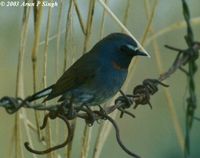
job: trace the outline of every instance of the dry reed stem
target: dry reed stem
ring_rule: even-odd
[[[60,3],[58,11],[57,29],[56,34],[56,52],[55,57],[56,73],[56,81],[59,75],[59,62],[60,46],[61,32],[61,28],[62,20],[61,22],[62,16],[63,4],[63,0],[60,0]],[[60,137],[59,132],[60,134],[60,121],[58,120],[56,120],[55,129],[55,138],[59,138]],[[48,38],[49,41],[52,39]]]
[[[60,45],[61,28],[62,11],[63,7],[63,0],[60,0],[60,5],[58,11],[58,15],[57,26],[56,41],[56,58],[55,56],[56,60],[55,62],[56,64],[56,77],[57,79],[58,75],[59,70],[58,72],[59,66],[59,59]],[[49,42],[51,40],[49,36],[48,38]]]
[[[154,0],[154,2],[153,7],[151,12],[148,12],[148,23],[145,30],[141,43],[144,44],[144,42],[147,38],[148,34],[150,31],[149,32],[152,22],[156,9],[156,8],[158,4],[158,0]]]
[[[180,29],[185,28],[187,27],[185,21],[183,20],[184,21],[180,21],[172,24],[160,30],[155,32],[149,37],[148,38],[144,44],[145,46],[149,45],[152,41],[152,40],[157,39],[167,33]],[[199,25],[200,23],[200,17],[195,17],[197,18],[191,18],[191,24],[194,25]]]
[[[26,7],[25,6],[23,14],[22,27],[20,38],[20,45],[18,57],[17,73],[16,86],[16,97],[23,97],[24,93],[24,89],[23,74],[24,56],[26,43],[28,26],[29,13],[30,9]],[[21,158],[25,157],[24,156],[22,144],[21,139],[22,141],[21,128],[21,122],[19,118],[21,112],[18,112],[15,116],[15,121],[14,132],[15,138],[14,136],[15,142],[15,153],[16,158],[20,157]]]
[[[49,37],[49,42],[59,37],[57,36],[59,35],[55,34]],[[40,41],[39,46],[40,46],[45,44],[45,40],[41,40],[43,41]],[[66,29],[64,29],[60,31],[60,34],[62,34],[66,33]]]
[[[144,33],[141,39],[141,45],[145,45],[144,44],[147,39],[147,35],[150,30],[150,29],[154,15],[155,15],[155,11],[158,4],[158,0],[155,0],[153,4],[153,8],[150,14],[150,16],[147,22],[146,29],[145,27]],[[135,69],[136,70],[137,65],[136,65],[138,61],[139,63],[139,58],[136,57],[134,61],[132,62],[133,64],[131,64],[129,68],[130,72],[130,73],[134,73]],[[129,79],[132,80],[132,78]],[[133,66],[134,65],[134,68]]]
[[[150,19],[148,19],[146,27],[142,37],[140,41],[141,41],[141,45],[143,46],[145,41],[147,40],[147,36],[151,25],[152,23],[153,18],[155,13],[156,7],[158,3],[158,0],[155,0],[153,5],[153,9],[151,13]],[[134,74],[134,72],[136,69],[137,62],[139,62],[139,60],[136,56],[135,60],[133,60],[133,61],[129,68],[130,72],[130,73]],[[129,79],[132,80],[132,79],[133,78]],[[133,66],[134,64],[134,68]]]
[[[66,69],[67,65],[67,57],[68,47],[68,43],[69,35],[72,23],[72,8],[73,10],[72,0],[70,0],[69,5],[68,11],[67,14],[66,29],[65,36],[65,40],[64,55],[64,62],[63,73]]]
[[[47,86],[47,69],[48,53],[49,37],[50,28],[51,24],[51,17],[52,11],[52,7],[49,7],[48,11],[48,15],[46,27],[45,43],[44,50],[44,55],[43,70],[43,88],[46,88]],[[47,135],[46,133],[47,138],[46,140],[48,148],[50,148],[52,146],[51,137],[51,128],[49,120],[47,123],[47,127],[46,129]],[[48,158],[52,158],[54,157],[53,154],[55,152],[51,152],[47,154]]]
[[[72,140],[69,144],[68,142],[67,151],[67,158],[72,158],[72,151],[73,147],[72,149],[73,143],[73,138]],[[71,126],[71,131],[74,135],[75,134],[76,124],[77,119],[75,119],[70,122]]]
[[[165,96],[167,101],[167,103],[172,120],[176,133],[179,144],[182,151],[183,153],[184,151],[184,137],[183,132],[181,128],[180,123],[179,123],[176,111],[174,107],[174,103],[170,92],[168,88],[167,90],[165,87],[164,92]],[[159,48],[156,37],[152,42],[155,54],[157,64],[158,68],[158,70],[160,74],[164,72],[163,66],[161,61],[162,61]],[[149,0],[145,0],[146,4],[147,16],[148,18],[150,14],[149,12],[150,8]],[[154,30],[152,26],[151,25],[151,30],[150,28],[152,35],[154,32]]]
[[[106,11],[104,7],[103,10],[103,12],[100,25],[100,40],[103,36],[104,29],[105,19]],[[108,5],[108,0],[105,0],[105,4]]]
[[[33,89],[35,94],[36,90],[37,74],[36,76],[37,72],[37,56],[40,37],[40,27],[41,23],[42,13],[43,8],[42,5],[37,6],[39,7],[37,12],[37,16],[35,24],[36,28],[35,26],[35,34],[33,46],[32,50],[32,54],[31,59],[32,57],[33,73]]]
[[[96,150],[95,148],[96,151],[95,152],[94,158],[99,158],[104,145],[108,137],[108,135],[109,135],[112,128],[112,126],[109,121],[107,121],[103,123],[101,129],[100,136],[99,136],[101,139],[102,140],[98,142],[98,146],[95,146]],[[112,112],[109,116],[113,118],[114,119],[115,119],[118,113],[119,112],[116,111]],[[113,103],[115,99],[111,99],[113,100],[111,102],[110,101],[111,105],[113,105],[112,102]]]
[[[29,144],[31,145],[29,146],[33,146],[32,140],[31,137],[30,132],[27,132],[28,131],[30,131],[29,128],[35,132],[37,133],[37,128],[28,118],[26,114],[26,112],[24,115],[23,110],[24,110],[26,109],[22,109],[22,114],[21,112],[19,118],[23,120],[24,122],[24,124],[25,128],[28,128],[24,130],[26,130],[27,135]],[[45,146],[48,144],[44,141],[40,142]],[[37,156],[35,154],[31,155],[35,158],[37,158]],[[57,157],[61,157],[61,155],[60,154],[56,154]],[[52,139],[52,144],[56,143],[55,142],[54,143]]]
[[[27,114],[25,109],[22,109],[21,113],[19,114],[24,116],[22,118],[20,115],[20,119],[22,119],[24,126],[26,134],[26,135],[28,139],[29,144],[32,146],[33,144],[30,131],[29,127],[31,126],[28,126],[28,122],[30,125],[30,121],[28,119]],[[32,156],[33,158],[37,158],[38,157],[34,154],[32,154]],[[23,146],[22,148],[24,148]],[[37,133],[37,130],[36,131]]]
[[[102,123],[99,128],[98,131],[96,139],[95,144],[93,151],[93,156],[91,157],[96,158],[98,158],[99,157],[101,152],[99,152],[99,148],[103,149],[102,148],[102,144],[103,145],[101,142],[102,137],[102,133],[104,125],[104,123]]]
[[[20,92],[19,87],[22,91],[24,89],[23,82],[24,84],[23,79],[23,66],[24,62],[23,62],[26,44],[27,40],[28,24],[30,14],[30,10],[27,6],[27,13],[28,14],[24,15],[24,19],[23,22],[24,20],[22,27],[22,33],[20,39],[21,39],[20,44],[20,52],[22,52],[18,54],[22,54],[19,57],[20,60],[18,61],[18,65],[22,65],[18,68],[17,74],[19,75],[19,78],[17,77],[18,78],[17,83],[20,82],[19,83],[21,82],[21,85],[16,88],[16,94],[19,94],[19,96],[23,96],[24,95],[23,92]],[[30,133],[30,131],[27,125],[27,120],[28,120],[25,109],[22,109],[22,110],[19,115],[21,121],[21,119],[22,119],[25,129],[28,140],[30,143],[30,145],[34,144],[32,143],[32,139]],[[33,154],[32,156],[35,158],[37,158],[37,156]],[[21,117],[22,115],[23,117],[23,118]],[[21,148],[23,148],[22,145]],[[15,84],[17,85],[19,84]]]
[[[83,19],[81,15],[80,10],[79,8],[76,0],[73,0],[73,1],[75,8],[78,18],[81,28],[82,31],[85,36],[86,34],[86,30],[84,26]]]
[[[91,35],[93,21],[93,17],[94,13],[95,3],[97,1],[91,0],[90,0],[88,14],[87,18],[86,31],[86,35],[84,41],[83,53],[84,52],[86,52],[89,46],[89,43]],[[81,156],[79,157],[84,158],[86,158],[88,154],[89,148],[90,148],[89,144],[91,137],[92,131],[92,127],[88,127],[88,126],[89,125],[85,124],[82,141]]]
[[[89,146],[90,148],[89,143],[91,138],[92,128],[93,127],[88,127],[88,125],[85,125],[84,131],[83,134],[82,146],[81,151],[81,156],[79,157],[83,158],[87,158],[89,150]]]
[[[42,15],[43,7],[41,3],[36,10],[37,10],[37,13],[34,12],[34,15],[36,15],[35,24],[34,22],[35,26],[35,34],[33,46],[32,51],[32,57],[31,55],[32,61],[33,78],[33,93],[37,92],[36,91],[37,75],[37,55],[39,46],[40,36],[40,28]],[[41,139],[41,135],[39,127],[39,113],[35,111],[35,113],[34,111],[36,124],[38,130],[38,134],[39,140]],[[41,0],[42,3],[43,0]]]
[[[50,27],[51,23],[49,22],[51,22],[51,18],[52,8],[50,7],[49,6],[48,15],[46,27],[45,43],[44,50],[44,55],[43,70],[43,87],[46,88],[47,86],[47,66],[48,54],[49,38]]]
[[[13,126],[12,134],[11,138],[10,143],[11,144],[8,149],[8,158],[12,158],[13,156],[11,155],[15,152],[14,148],[15,150],[15,143],[12,142],[15,142],[15,134],[16,136],[15,132],[16,132],[14,127]],[[15,157],[17,157],[16,154]]]
[[[127,25],[128,19],[128,15],[131,4],[131,2],[130,4],[131,0],[127,0],[125,11],[124,18],[123,19],[123,23],[126,27]],[[124,31],[123,29],[122,31]]]
[[[24,158],[24,156],[22,144],[21,140],[22,140],[21,124],[19,117],[19,113],[18,112],[15,116],[15,121],[14,132],[15,148],[15,157],[18,158]]]
[[[167,90],[165,87],[164,92],[167,102],[168,107],[172,120],[175,130],[179,144],[182,151],[183,153],[184,151],[184,139],[183,130],[181,128],[175,108],[174,102],[172,98],[171,93],[168,88]],[[152,42],[155,54],[158,67],[159,71],[160,74],[164,72],[164,70],[161,62],[162,60],[160,55],[160,51],[158,46],[157,41],[155,38]]]
[[[155,14],[156,8],[158,4],[158,0],[155,0],[153,4],[153,8],[150,14],[150,18],[148,19],[146,27],[144,31],[144,33],[141,39],[141,45],[145,45],[144,44],[147,39],[147,36],[151,26],[153,18]],[[136,71],[136,65],[138,61],[139,63],[139,59],[136,57],[134,61],[131,63],[134,63],[129,66],[130,73],[134,73],[135,69]],[[133,78],[129,79],[132,80],[132,79]],[[134,67],[132,66],[135,65]]]
[[[67,65],[67,56],[69,51],[68,51],[70,46],[69,46],[68,42],[69,44],[69,40],[70,32],[72,28],[72,17],[73,5],[72,0],[70,0],[69,3],[68,11],[67,13],[66,26],[65,39],[64,54],[64,63],[63,72],[65,72]],[[68,156],[68,158],[71,158],[72,154],[71,150],[72,148],[72,141],[69,145],[68,143],[67,150],[66,156],[67,154]]]
[[[24,116],[24,114],[20,113],[19,118],[20,116],[20,119],[26,122],[27,127],[29,127],[33,132],[37,132],[37,128],[36,127],[28,118],[29,117]],[[23,109],[22,108],[22,110],[23,110]]]
[[[156,38],[157,38],[169,32],[174,31],[178,29],[185,28],[186,26],[185,21],[181,21],[176,23],[169,25],[171,26],[167,26],[166,28],[161,29],[161,30],[154,33],[154,34],[147,38],[147,39],[143,45],[146,46],[148,46],[153,39]],[[200,23],[200,17],[195,17],[197,18],[191,18],[191,24],[194,25],[199,25]],[[53,35],[49,37],[49,41],[51,41],[55,39],[56,37],[57,39],[57,34],[56,34],[54,35]],[[44,39],[43,41],[40,41],[39,45],[43,45],[45,43]],[[65,33],[65,30],[63,30],[62,29],[61,34]]]
[[[101,140],[102,136],[101,135],[103,128],[103,122],[99,127],[96,139],[94,148],[93,149],[93,156],[91,157],[95,158],[99,156],[99,154],[98,149],[101,144]],[[106,12],[105,8],[103,8],[103,12],[100,25],[100,39],[103,37],[104,31],[105,18]],[[108,0],[105,0],[105,4],[108,5]]]
[[[84,45],[83,52],[85,53],[87,50],[89,46],[90,37],[91,37],[92,26],[94,11],[95,6],[95,2],[94,0],[90,0],[88,14],[86,28],[86,33],[84,41]]]

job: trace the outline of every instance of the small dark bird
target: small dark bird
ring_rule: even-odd
[[[129,36],[125,34],[121,33],[112,33],[101,40],[87,53],[86,53],[79,59],[60,77],[56,83],[47,88],[36,93],[27,99],[30,102],[36,100],[40,98],[45,97],[44,101],[47,101],[56,97],[61,96],[58,101],[64,101],[67,99],[73,98],[73,103],[78,106],[85,105],[91,106],[95,105],[99,105],[115,95],[119,91],[126,79],[128,72],[128,68],[131,61],[134,56],[149,56],[140,50],[136,42]]]

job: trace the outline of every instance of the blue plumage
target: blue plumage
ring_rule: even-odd
[[[89,52],[85,54],[72,65],[61,77],[55,84],[35,94],[29,98],[29,101],[32,101],[42,97],[47,96],[44,101],[52,99],[58,96],[61,96],[59,101],[63,101],[67,99],[73,98],[74,103],[78,106],[83,104],[92,105],[98,105],[104,102],[113,96],[118,92],[125,81],[127,76],[128,71],[128,67],[131,61],[134,56],[141,55],[146,56],[146,54],[140,51],[136,43],[132,38],[125,34],[119,33],[112,33],[104,38],[95,45]]]

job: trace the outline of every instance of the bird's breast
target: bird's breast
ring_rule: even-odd
[[[125,80],[127,76],[127,70],[120,70],[115,69],[112,66],[103,68],[102,69],[99,73],[100,74],[96,74],[96,77],[95,82],[96,86],[94,86],[97,94],[106,98],[107,98],[111,97],[117,93],[122,86],[125,81]]]
[[[94,78],[91,79],[75,89],[74,89],[69,93],[68,91],[67,95],[71,93],[74,97],[75,95],[75,104],[79,105],[83,104],[94,105],[101,104],[112,97],[119,91],[123,84],[125,80],[127,75],[127,71],[123,70],[124,71],[120,71],[116,69],[115,69],[111,66],[109,67],[105,66],[102,66],[95,74]]]

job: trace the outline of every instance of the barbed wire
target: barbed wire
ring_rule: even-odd
[[[60,104],[48,106],[44,106],[44,104],[33,104],[27,101],[29,97],[25,99],[10,97],[7,96],[0,99],[0,107],[4,107],[8,114],[13,114],[17,112],[21,108],[25,108],[37,110],[48,111],[50,112],[46,115],[45,115],[41,129],[45,128],[48,118],[52,119],[59,118],[64,121],[67,126],[68,132],[68,136],[65,142],[61,144],[42,151],[35,150],[31,148],[27,142],[25,142],[25,146],[27,150],[33,153],[38,154],[45,154],[52,151],[57,149],[63,147],[69,143],[72,137],[72,133],[71,128],[69,124],[69,120],[76,118],[80,118],[85,120],[88,125],[92,126],[94,122],[102,119],[110,121],[114,127],[116,132],[116,137],[119,144],[125,152],[134,157],[139,158],[139,156],[128,150],[122,142],[120,138],[119,132],[119,128],[115,122],[108,114],[109,114],[118,109],[121,113],[120,117],[123,117],[124,113],[132,117],[136,117],[133,114],[126,110],[134,104],[134,110],[138,105],[142,105],[149,104],[152,109],[150,102],[150,96],[158,91],[158,84],[166,87],[168,86],[155,79],[146,79],[142,84],[135,87],[132,94],[125,95],[120,89],[121,95],[115,100],[114,105],[104,108],[104,109],[99,106],[100,110],[92,110],[87,107],[75,107],[72,102],[66,101]],[[70,107],[74,107],[74,112],[71,111]]]

